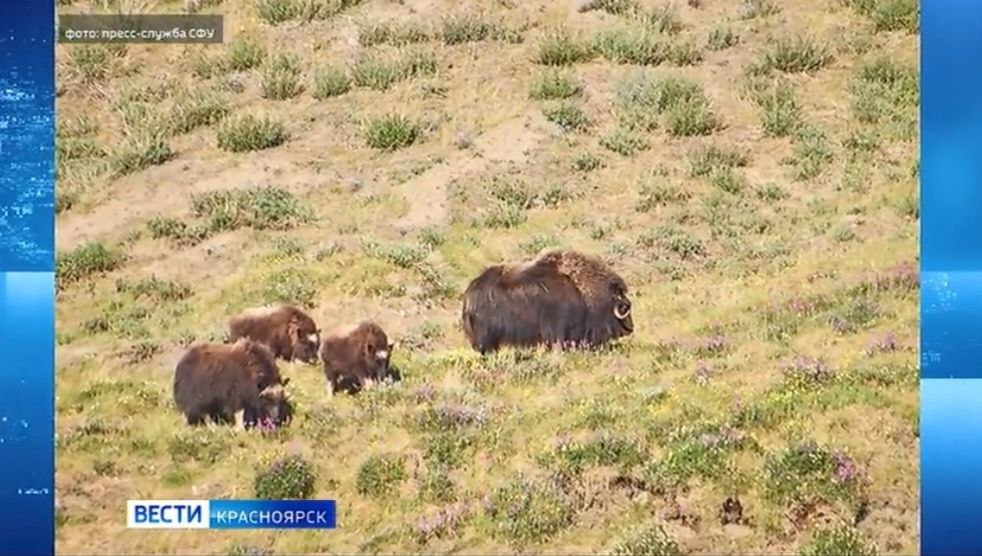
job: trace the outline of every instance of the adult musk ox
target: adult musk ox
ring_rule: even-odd
[[[338,326],[324,334],[319,355],[323,362],[325,375],[332,394],[343,390],[353,394],[362,389],[367,381],[381,381],[390,375],[390,359],[393,346],[380,326],[372,322],[365,321],[355,325]]]
[[[550,251],[533,261],[521,264],[502,264],[489,267],[470,283],[464,293],[462,314],[463,328],[472,347],[483,354],[507,345],[526,347],[541,345],[560,346],[595,346],[632,333],[631,303],[624,280],[600,260],[574,251]]]
[[[316,363],[319,344],[319,331],[313,319],[304,311],[294,306],[286,305],[247,309],[232,319],[229,324],[229,339],[233,342],[241,338],[248,338],[266,345],[276,357],[289,361],[296,359],[308,363]]]
[[[289,421],[293,411],[283,389],[290,380],[281,378],[273,353],[263,344],[243,338],[232,344],[198,344],[191,347],[176,365],[173,392],[176,404],[190,425],[198,425],[210,420],[217,424],[234,424],[237,411],[244,410],[244,425],[248,428],[260,423],[271,423],[279,427]]]

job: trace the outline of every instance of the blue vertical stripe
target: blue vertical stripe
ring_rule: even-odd
[[[982,71],[982,3],[975,0],[930,0],[922,3],[921,24],[921,344],[922,366],[921,411],[921,552],[926,555],[982,554],[982,512],[977,504],[982,497],[982,345]]]
[[[54,357],[53,346],[54,324],[54,273],[27,272],[23,273],[2,273],[2,307],[0,313],[0,353],[3,357],[0,384],[3,399],[0,405],[0,523],[4,524],[4,533],[0,545],[0,554],[47,554],[53,551],[54,439]]]
[[[0,484],[0,554],[53,554],[54,545],[54,459],[53,455],[54,417],[54,277],[54,0],[0,0],[0,300]]]

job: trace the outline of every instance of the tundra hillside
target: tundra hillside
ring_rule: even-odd
[[[58,45],[57,544],[63,553],[259,554],[330,553],[911,554],[918,551],[917,237],[918,229],[918,8],[915,0],[489,1],[240,0],[184,2],[59,1],[59,10],[224,13],[227,39],[223,45]],[[328,400],[322,369],[298,362],[281,364],[296,411],[289,427],[275,431],[187,426],[171,399],[174,364],[193,341],[221,341],[226,319],[249,307],[280,301],[306,308],[323,329],[371,318],[398,344],[391,355],[402,382]],[[469,347],[460,328],[461,295],[468,282],[491,264],[528,260],[549,248],[575,249],[605,258],[629,285],[635,333],[596,352],[505,351],[482,358]],[[334,531],[126,531],[125,499],[305,496],[339,500],[340,528]]]

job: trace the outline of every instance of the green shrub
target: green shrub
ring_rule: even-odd
[[[534,82],[530,90],[529,96],[534,99],[541,100],[564,99],[579,95],[582,91],[582,86],[571,74],[557,70],[553,70],[540,75],[538,79]]]
[[[657,65],[668,59],[670,52],[670,45],[661,35],[644,28],[620,28],[601,33],[594,41],[593,50],[609,61],[620,64]]]
[[[218,148],[235,153],[266,149],[281,145],[289,138],[288,134],[282,122],[266,117],[261,118],[251,115],[247,115],[237,118],[224,120],[217,134]]]
[[[816,42],[808,37],[800,36],[789,37],[783,36],[773,41],[765,55],[762,63],[764,68],[772,68],[787,73],[814,72],[828,65],[832,60],[832,55],[827,46]]]
[[[187,133],[199,127],[215,124],[223,119],[230,112],[226,101],[217,95],[201,92],[195,93],[186,93],[180,96],[175,100],[170,117],[170,132],[175,133]]]
[[[376,497],[388,495],[394,493],[395,489],[406,479],[405,462],[403,457],[389,454],[381,454],[369,457],[359,468],[356,479],[356,489],[359,494]]]
[[[366,143],[373,148],[384,151],[390,151],[410,146],[419,138],[421,131],[419,125],[403,115],[397,114],[389,114],[368,120],[365,126]]]
[[[765,495],[773,501],[784,504],[824,502],[829,503],[839,500],[857,501],[862,486],[860,473],[855,462],[844,452],[834,452],[825,447],[812,442],[791,445],[784,451],[770,456],[764,464],[764,479]]]
[[[115,176],[124,176],[166,162],[174,157],[174,153],[171,149],[163,133],[148,133],[135,136],[128,139],[120,146],[119,150],[113,152],[110,157],[110,166]]]
[[[257,499],[306,499],[312,496],[315,488],[316,476],[313,465],[302,457],[294,455],[285,457],[276,461],[268,468],[257,473],[254,480],[254,492]]]
[[[265,48],[260,44],[254,40],[246,37],[236,39],[230,42],[228,49],[228,63],[230,68],[236,71],[246,71],[260,66],[266,54]]]
[[[520,543],[541,542],[555,535],[571,524],[575,513],[570,501],[555,487],[547,483],[522,479],[516,479],[492,492],[485,508],[492,525],[492,533],[496,536]]]
[[[320,69],[315,76],[315,86],[312,94],[315,99],[321,100],[347,93],[351,89],[352,83],[352,79],[345,70],[331,66]]]
[[[579,106],[567,103],[562,103],[553,107],[545,108],[544,113],[547,120],[555,124],[561,129],[566,132],[582,132],[589,128],[592,123]]]
[[[570,65],[588,60],[592,55],[592,49],[587,45],[583,44],[576,38],[563,29],[550,32],[539,45],[535,60],[539,64],[550,66],[561,66]]]
[[[707,40],[707,48],[714,51],[721,51],[736,45],[739,41],[739,37],[730,27],[720,26],[712,30]]]
[[[401,24],[391,23],[375,23],[360,27],[358,33],[359,43],[365,47],[387,44],[398,46],[428,41],[430,36],[426,29],[414,23]]]
[[[694,177],[708,176],[720,170],[747,166],[750,160],[748,154],[742,151],[722,148],[714,145],[696,149],[689,153],[690,175]]]
[[[97,274],[108,272],[114,270],[120,266],[124,259],[123,255],[114,249],[107,247],[102,242],[90,242],[69,251],[58,253],[56,260],[56,274],[59,284],[69,284]]]
[[[275,100],[286,100],[299,95],[302,90],[299,61],[298,57],[285,53],[280,53],[267,61],[263,68],[261,85],[263,98]]]
[[[617,128],[600,139],[600,145],[611,151],[626,157],[631,157],[642,151],[646,150],[650,147],[650,143],[642,136],[628,129],[622,128]]]
[[[191,206],[196,216],[208,218],[209,228],[214,231],[226,231],[246,227],[262,230],[269,229],[283,230],[292,228],[308,220],[309,214],[298,198],[287,190],[272,186],[260,186],[233,190],[215,191],[192,195]]]

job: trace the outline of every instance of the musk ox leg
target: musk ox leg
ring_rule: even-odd
[[[235,415],[227,412],[221,412],[217,411],[211,413],[210,417],[213,422],[218,425],[229,425],[235,423]]]
[[[195,413],[187,413],[186,418],[187,424],[191,426],[199,426],[205,424],[205,416]]]
[[[246,408],[243,413],[243,428],[247,430],[253,428],[257,423],[259,419],[259,413],[256,409],[252,408]]]

